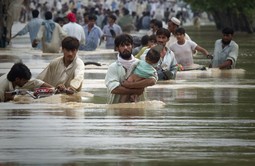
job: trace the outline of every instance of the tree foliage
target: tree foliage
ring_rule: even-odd
[[[187,3],[190,4],[193,11],[202,12],[206,12],[211,15],[214,19],[217,29],[221,29],[224,27],[229,26],[234,28],[234,30],[239,31],[245,31],[252,34],[255,28],[254,24],[255,16],[254,18],[255,12],[255,1],[241,0],[188,0],[183,0]]]

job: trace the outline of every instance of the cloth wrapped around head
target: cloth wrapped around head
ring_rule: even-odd
[[[72,13],[68,13],[67,18],[70,22],[76,22],[76,18],[75,14],[71,12]]]

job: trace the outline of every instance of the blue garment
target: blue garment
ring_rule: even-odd
[[[36,37],[40,27],[43,21],[43,19],[38,18],[34,18],[28,23],[27,23],[25,27],[16,34],[20,36],[24,35],[29,32],[30,39],[31,43],[31,45],[33,41]],[[42,45],[41,47],[41,43],[39,43],[36,48],[41,49]]]
[[[82,49],[81,47],[82,50],[91,51],[95,50],[98,46],[100,41],[100,39],[103,34],[102,30],[97,26],[95,24],[94,26],[89,33],[88,29],[88,25],[87,25],[83,27],[85,28],[84,29],[86,41],[85,45]]]
[[[133,73],[137,75],[142,78],[150,78],[154,77],[157,81],[158,78],[157,76],[157,72],[156,70],[152,65],[147,63],[146,61],[141,60],[137,66],[136,67]]]
[[[46,38],[46,42],[50,43],[48,42],[50,42],[52,38],[52,34],[55,27],[55,22],[54,24],[53,20],[46,20],[41,24],[45,26]]]
[[[164,57],[163,58],[161,57],[158,63],[156,68],[158,76],[158,80],[164,80],[164,75],[162,71],[162,69],[165,70],[169,70],[171,72],[172,78],[170,79],[175,79],[177,70],[177,61],[176,61],[174,53],[166,47],[166,53]],[[147,48],[141,56],[140,59],[145,61],[145,57],[147,53],[150,49],[149,47],[148,50]]]
[[[115,36],[117,36],[121,34],[122,34],[122,30],[120,26],[114,23],[111,27],[109,24],[108,24],[104,26],[103,31],[104,34],[106,38],[106,45],[105,45],[107,49],[114,49],[115,45],[114,43],[115,37],[113,36],[112,35],[110,31],[111,30],[113,30],[115,32]]]

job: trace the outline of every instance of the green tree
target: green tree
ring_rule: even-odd
[[[217,29],[222,29],[222,28],[227,26],[231,27],[236,31],[244,31],[249,33],[253,33],[255,28],[254,24],[255,16],[254,18],[255,12],[255,1],[241,0],[189,0],[183,0],[187,3],[190,4],[193,11],[202,12],[206,12],[212,16],[214,20]]]

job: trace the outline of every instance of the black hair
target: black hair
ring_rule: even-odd
[[[176,35],[177,33],[181,34],[185,34],[185,29],[181,27],[179,29],[178,27],[175,31]]]
[[[146,55],[146,59],[150,61],[150,62],[154,64],[158,62],[160,58],[160,54],[164,47],[165,46],[163,46],[159,44],[153,47],[148,51]]]
[[[118,47],[123,44],[129,44],[133,45],[133,37],[131,35],[127,34],[123,33],[125,34],[121,34],[116,37],[114,43],[115,43],[115,47]]]
[[[123,15],[129,15],[129,10],[126,8],[122,8]]]
[[[225,27],[222,31],[222,34],[229,34],[233,35],[234,34],[234,30],[233,29],[229,27]]]
[[[112,14],[108,16],[110,18],[114,20],[115,22],[117,18],[115,15]]]
[[[158,27],[158,28],[162,28],[163,26],[163,25],[162,21],[158,20],[155,20],[154,25]]]
[[[167,37],[168,39],[170,37],[170,33],[168,29],[164,28],[159,28],[156,33],[156,36],[161,35],[163,35]]]
[[[88,17],[88,20],[95,20],[96,22],[97,18],[94,14],[90,14]]]
[[[141,39],[141,44],[142,46],[146,46],[147,45],[149,40],[149,36],[148,35],[144,35]]]
[[[45,13],[45,19],[48,20],[52,19],[52,12],[48,11],[46,12]]]
[[[79,41],[76,37],[69,36],[65,37],[62,41],[62,48],[69,50],[76,50],[74,49],[78,50],[79,46]]]
[[[39,14],[39,11],[37,9],[33,9],[35,10],[32,10],[32,14],[33,18],[37,18]]]
[[[156,36],[157,35],[153,34],[149,36],[149,41],[152,42],[156,43],[157,41]]]
[[[22,63],[15,63],[12,67],[8,74],[7,75],[7,79],[12,82],[15,81],[16,78],[22,79],[29,80],[31,79],[32,75],[29,68],[24,64]]]

